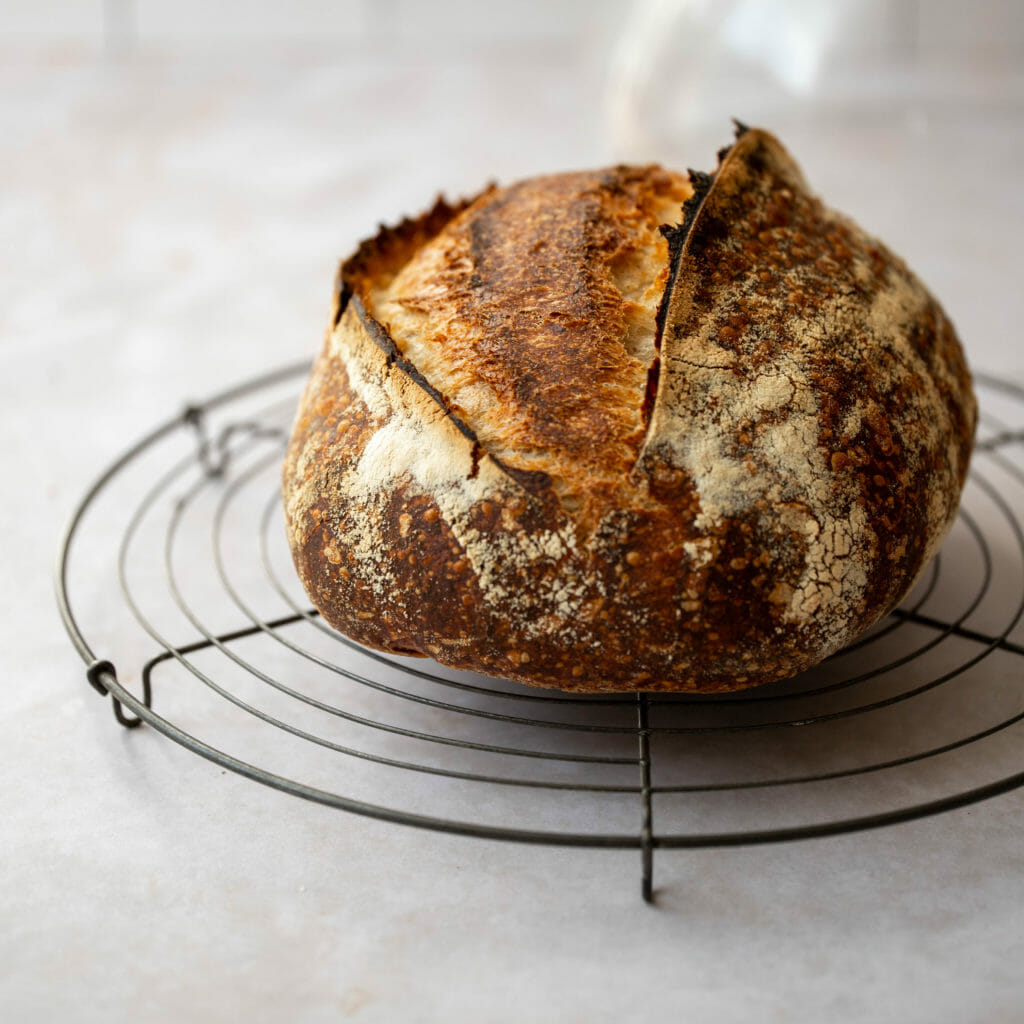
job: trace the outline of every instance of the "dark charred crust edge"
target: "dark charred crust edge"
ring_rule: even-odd
[[[440,194],[431,209],[417,218],[406,218],[392,226],[381,224],[376,235],[361,242],[355,252],[341,264],[340,277],[343,283],[352,283],[378,261],[407,255],[406,246],[424,235],[431,236],[436,235],[456,216],[468,207],[477,197],[463,199],[451,204]]]
[[[337,327],[352,295],[352,291],[349,285],[343,282],[340,272],[336,275],[335,288],[335,293],[334,312],[332,317],[331,328],[332,330]]]
[[[358,281],[373,274],[376,268],[387,267],[396,272],[411,255],[415,246],[422,244],[441,232],[447,224],[471,205],[479,196],[465,198],[449,204],[440,194],[431,209],[418,218],[405,218],[394,226],[380,225],[377,235],[361,242],[354,253],[340,265],[335,278],[335,304],[332,327],[336,327],[352,297],[356,292]],[[493,185],[480,194],[485,194],[492,189]]]
[[[694,190],[693,194],[682,206],[683,219],[680,225],[661,225],[660,232],[667,239],[669,250],[669,273],[656,316],[656,346],[660,347],[669,301],[676,284],[685,245],[697,219],[699,212],[711,190],[717,172],[709,173],[688,169],[690,183]]]
[[[690,183],[695,193],[683,204],[682,211],[683,219],[680,225],[662,225],[660,231],[667,241],[669,248],[669,273],[656,316],[655,349],[659,351],[670,298],[676,284],[686,241],[692,231],[701,210],[726,159],[738,141],[751,130],[737,119],[733,119],[735,130],[734,142],[717,150],[717,167],[712,173],[688,169]]]
[[[701,209],[709,195],[723,165],[738,140],[748,133],[750,128],[734,118],[735,132],[735,141],[717,151],[717,167],[712,173],[688,169],[690,183],[695,193],[684,203],[682,209],[683,219],[680,225],[662,225],[660,230],[669,245],[669,273],[656,316],[656,327],[655,346],[659,349],[670,298],[676,284],[685,245],[694,227]]]
[[[669,251],[668,257],[669,273],[656,314],[654,343],[655,355],[648,370],[648,377],[640,416],[645,427],[649,424],[656,398],[660,379],[660,356],[664,326],[671,297],[674,291],[686,242],[696,222],[699,213],[712,189],[716,176],[733,147],[734,143],[717,150],[717,169],[710,173],[688,169],[689,181],[695,192],[682,206],[682,222],[678,225],[661,225],[660,232],[667,240]],[[750,129],[734,118],[736,140],[742,138]]]

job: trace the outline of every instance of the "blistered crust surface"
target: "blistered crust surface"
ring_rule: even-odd
[[[431,655],[441,662],[564,689],[726,690],[788,676],[816,662],[860,632],[904,594],[949,529],[966,469],[976,410],[959,344],[941,309],[896,256],[812,197],[783,149],[765,132],[747,132],[687,208],[688,219],[660,248],[652,232],[661,219],[650,167],[567,176],[487,192],[467,208],[440,207],[363,247],[345,274],[335,320],[302,402],[283,476],[287,524],[296,566],[315,604],[332,624],[370,647]],[[564,189],[560,227],[521,227],[524,209],[541,216],[552,190]],[[530,272],[514,269],[541,239],[552,251]],[[532,279],[531,316],[515,319],[516,295]],[[561,260],[567,269],[556,301],[543,282]],[[661,195],[679,196],[679,176],[665,175]],[[586,389],[601,396],[597,413],[585,406]],[[472,397],[484,383],[494,391],[485,401]],[[601,377],[613,356],[616,379]]]

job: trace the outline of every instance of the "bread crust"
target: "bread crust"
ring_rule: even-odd
[[[654,168],[627,168],[535,180],[431,212],[378,235],[342,267],[331,328],[301,404],[282,477],[287,529],[299,577],[326,620],[361,643],[383,650],[428,655],[445,664],[568,690],[732,690],[791,676],[840,648],[898,603],[934,553],[955,516],[977,417],[969,377],[955,332],[939,306],[898,258],[810,194],[799,170],[772,135],[748,129],[722,157],[716,173],[685,181]],[[691,195],[661,250],[651,241],[652,203],[660,197]],[[620,270],[624,252],[655,286],[656,309]],[[649,349],[629,347],[629,320],[639,310],[652,321]]]

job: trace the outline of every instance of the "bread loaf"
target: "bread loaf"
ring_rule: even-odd
[[[627,166],[524,180],[383,230],[341,266],[329,332],[301,403],[283,473],[287,532],[298,572],[315,606],[330,624],[365,645],[542,686],[581,691],[727,691],[788,677],[834,653],[896,605],[937,550],[957,511],[977,413],[961,346],[941,308],[899,258],[811,194],[797,166],[772,135],[741,128],[712,175]]]

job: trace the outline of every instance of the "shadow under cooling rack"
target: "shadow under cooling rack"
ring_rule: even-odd
[[[99,478],[71,517],[57,560],[57,590],[62,616],[93,686],[111,699],[121,725],[148,724],[198,754],[250,778],[307,799],[395,822],[468,835],[533,843],[639,849],[642,857],[642,893],[650,900],[655,849],[740,845],[818,837],[906,821],[991,797],[1024,784],[1021,758],[1024,568],[1024,390],[982,376],[982,424],[959,517],[940,554],[899,609],[848,648],[796,679],[722,697],[653,694],[582,696],[539,690],[362,649],[319,621],[295,576],[284,538],[278,482],[282,452],[308,364],[282,368],[194,406],[139,441]]]

